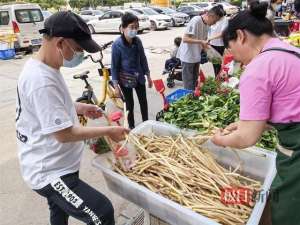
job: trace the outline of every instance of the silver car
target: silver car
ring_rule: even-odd
[[[189,22],[190,18],[188,14],[182,13],[170,8],[162,7],[152,7],[152,9],[161,14],[168,15],[172,18],[172,25],[173,27],[177,26],[181,26]]]
[[[104,13],[103,11],[99,10],[85,10],[81,11],[79,15],[80,15],[85,22],[91,21],[92,20],[97,19],[103,15]]]
[[[127,10],[112,10],[105,13],[100,17],[97,19],[91,20],[87,23],[91,33],[95,33],[114,32],[120,32],[121,30],[121,17],[127,12],[128,12],[132,13],[138,17],[139,21],[139,28],[138,32],[142,34],[144,30],[150,29],[150,21],[148,17],[137,12],[129,9]]]

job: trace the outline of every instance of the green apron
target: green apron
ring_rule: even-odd
[[[293,150],[293,154],[289,156],[279,151],[277,151],[278,154],[276,160],[277,174],[272,184],[271,189],[271,196],[270,194],[271,205],[272,225],[300,225],[300,156],[300,123],[290,123],[288,124],[271,124],[278,132],[278,136],[280,145],[286,149]]]

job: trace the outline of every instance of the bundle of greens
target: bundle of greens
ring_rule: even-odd
[[[173,124],[181,128],[186,128],[195,129],[201,132],[209,132],[216,127],[223,127],[229,124],[238,120],[239,106],[239,94],[233,91],[227,94],[219,95],[203,95],[197,98],[191,95],[182,98],[170,105],[169,109],[164,114],[163,120],[168,123]]]
[[[168,110],[164,114],[161,120],[177,126],[181,128],[185,128],[197,130],[202,133],[210,133],[215,127],[224,128],[231,123],[239,120],[239,93],[232,89],[227,89],[227,92],[222,92],[215,95],[218,86],[211,81],[205,84],[202,88],[202,96],[198,97],[194,97],[193,95],[188,95],[171,104]],[[264,133],[260,141],[257,146],[265,149],[274,150],[277,144],[276,133],[275,129]]]

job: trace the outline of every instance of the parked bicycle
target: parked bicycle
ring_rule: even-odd
[[[100,54],[100,59],[94,59],[92,55],[88,55],[84,57],[85,60],[90,58],[92,62],[100,65],[100,68],[98,68],[98,72],[99,76],[103,78],[102,86],[101,89],[102,93],[100,98],[97,97],[92,86],[88,81],[88,75],[91,71],[86,71],[77,75],[72,76],[75,79],[81,79],[85,84],[84,90],[81,97],[80,97],[75,101],[78,102],[97,105],[105,111],[105,103],[107,98],[111,99],[112,101],[118,108],[123,109],[124,101],[123,95],[119,96],[116,95],[113,83],[110,79],[110,69],[104,65],[102,61],[103,59],[103,51],[110,46],[113,42],[112,41],[105,44],[101,47]],[[84,127],[89,119],[82,115],[78,115],[79,121]]]

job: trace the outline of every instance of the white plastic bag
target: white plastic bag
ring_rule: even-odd
[[[210,62],[206,62],[208,63],[202,64],[200,66],[203,73],[206,78],[213,77],[214,79],[215,75],[214,68],[213,69],[213,64]]]
[[[128,143],[128,139],[125,140],[118,143],[111,143],[113,147],[113,152],[115,163],[119,163],[123,170],[127,171],[129,170],[135,165],[137,157],[136,150],[135,146],[129,142]]]
[[[228,64],[229,71],[228,69],[228,75],[233,75],[234,74],[235,66],[235,61],[234,60],[232,61]]]
[[[222,63],[222,56],[212,47],[208,47],[210,48],[206,49],[207,57],[209,61],[213,60],[214,59],[219,59]]]
[[[235,77],[230,77],[228,81],[229,82],[224,82],[223,81],[222,86],[233,88],[237,88],[239,83],[239,79]]]

